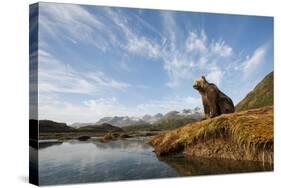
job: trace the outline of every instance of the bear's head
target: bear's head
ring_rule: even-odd
[[[201,76],[201,77],[195,80],[194,79],[193,88],[199,91],[205,91],[203,90],[207,87],[206,86],[208,83],[206,80],[205,76]]]

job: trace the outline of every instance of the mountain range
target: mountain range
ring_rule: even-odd
[[[88,126],[100,125],[105,123],[110,124],[117,127],[123,127],[139,125],[145,125],[154,124],[162,121],[166,119],[189,117],[195,119],[199,119],[203,117],[203,111],[198,107],[197,107],[193,109],[185,109],[179,112],[180,111],[171,111],[163,115],[162,113],[158,113],[154,115],[145,114],[144,116],[138,117],[120,116],[106,117],[101,118],[101,119],[94,123],[74,123],[69,126],[77,128],[81,127]]]

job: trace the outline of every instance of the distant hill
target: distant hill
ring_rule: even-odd
[[[184,110],[181,112],[175,111],[171,111],[161,116],[161,118],[151,124],[147,123],[140,125],[133,125],[121,127],[126,131],[151,131],[170,130],[186,125],[188,123],[194,122],[199,120],[203,118],[203,114],[201,109],[200,108],[196,108],[194,109]]]
[[[77,123],[73,123],[68,126],[72,126],[70,127],[78,128],[83,127],[91,125],[97,125],[94,123],[83,123],[75,122]]]
[[[163,114],[159,113],[158,113],[154,115],[145,115],[140,118],[147,123],[151,124],[154,123],[162,118],[163,118]]]
[[[159,122],[169,119],[181,119],[185,117],[185,118],[200,119],[204,117],[203,115],[203,111],[199,108],[197,107],[193,109],[183,109],[181,112],[177,111],[171,111],[165,114],[158,122]]]
[[[142,118],[136,117],[120,116],[115,116],[113,117],[105,117],[101,119],[97,122],[94,124],[99,125],[105,123],[106,123],[110,124],[114,126],[121,127],[131,125],[141,125],[146,123]]]
[[[270,106],[273,105],[274,98],[273,95],[274,80],[273,79],[274,75],[273,72],[271,72],[249,93],[247,95],[244,99],[237,104],[235,108],[237,112],[238,111],[241,111],[251,109],[258,108],[266,106]]]
[[[62,123],[56,122],[49,120],[39,120],[39,131],[40,133],[55,132],[66,132],[75,131],[75,129],[71,127],[67,126],[67,124],[66,123]]]
[[[123,132],[122,128],[118,127],[112,125],[107,123],[104,123],[100,125],[90,125],[78,128],[77,131],[94,132]]]

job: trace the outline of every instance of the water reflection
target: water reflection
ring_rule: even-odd
[[[72,141],[66,142],[60,145],[54,145],[50,147],[38,150],[40,158],[39,162],[40,182],[41,185],[79,183],[109,181],[126,180],[170,177],[178,177],[178,173],[171,167],[164,162],[159,161],[153,152],[152,153],[153,148],[141,141],[133,141],[123,140],[101,143],[98,141],[92,141],[82,142],[74,140]]]
[[[64,142],[58,141],[46,141],[44,142],[39,142],[39,149],[42,149],[50,147],[56,145],[60,145]]]
[[[159,158],[159,160],[163,161],[173,168],[178,172],[180,176],[185,176],[204,175],[219,174],[238,173],[249,172],[272,171],[273,169],[273,164],[251,161],[238,161],[234,160],[216,159],[212,159],[193,157],[188,157],[180,155],[179,156],[167,157]]]
[[[195,158],[186,158],[182,156],[177,156],[161,158],[157,158],[153,151],[153,148],[141,140],[124,140],[112,141],[105,143],[99,142],[96,138],[85,142],[73,140],[58,144],[49,145],[39,150],[39,161],[40,185],[62,184],[77,183],[95,182],[128,180],[172,177],[198,175],[202,175],[228,173],[262,171],[272,170],[272,166],[267,164],[263,165],[260,163],[240,161],[214,160],[216,159],[211,160]]]

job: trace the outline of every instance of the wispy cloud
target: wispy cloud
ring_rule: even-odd
[[[104,34],[108,36],[114,36],[97,17],[89,12],[81,6],[73,4],[60,4],[44,3],[40,3],[40,14],[39,18],[41,27],[40,32],[46,32],[50,36],[59,41],[65,38],[70,41],[75,43],[80,42],[85,44],[89,44],[103,51],[107,51],[110,47],[110,43],[108,39]]]
[[[251,75],[258,67],[263,61],[266,54],[266,47],[264,46],[260,46],[262,47],[257,48],[251,56],[247,56],[245,61],[241,63],[241,68],[244,73],[245,77],[247,77]]]
[[[210,46],[210,50],[212,54],[215,54],[222,57],[230,57],[232,54],[232,47],[231,47],[224,42],[226,41],[220,40],[218,41],[212,42]]]
[[[164,64],[165,69],[168,73],[170,80],[167,85],[171,87],[176,87],[181,85],[185,81],[195,77],[197,73],[198,74],[204,74],[209,79],[220,86],[222,76],[224,71],[220,68],[219,63],[223,60],[227,60],[232,54],[232,48],[223,41],[215,41],[209,42],[204,30],[198,31],[192,31],[187,34],[185,41],[185,46],[181,48],[179,44],[171,44],[170,51],[168,50],[165,51],[166,55],[164,60],[165,66]],[[177,46],[177,49],[172,46]],[[178,40],[177,43],[181,43]]]
[[[98,71],[84,72],[80,72],[74,69],[69,64],[63,63],[48,52],[41,50],[39,52],[39,66],[38,70],[39,82],[38,87],[40,92],[46,92],[69,93],[76,93],[92,95],[101,94],[102,92],[116,90],[124,90],[130,86],[129,84],[123,82],[117,81],[107,76],[102,72]]]
[[[207,41],[207,37],[204,31],[202,29],[200,33],[194,32],[190,32],[186,40],[186,50],[189,52],[194,52],[205,53],[207,49],[206,43]]]
[[[67,5],[63,4],[55,4],[43,3],[43,5],[40,9],[40,26],[42,27],[41,32],[46,32],[52,37],[58,41],[66,39],[75,44],[79,42],[83,44],[89,44],[102,51],[107,51],[111,49],[127,51],[134,54],[154,58],[158,57],[160,54],[160,48],[158,44],[151,39],[137,33],[137,31],[132,29],[126,16],[124,16],[120,10],[104,7],[99,9],[103,14],[103,16],[98,16],[90,12],[82,6],[70,4]],[[143,20],[142,20],[141,24],[153,30],[153,27]]]
[[[127,17],[122,14],[122,12],[114,10],[111,8],[104,8],[104,10],[106,14],[109,18],[121,32],[123,37],[124,37],[124,42],[120,47],[124,50],[137,55],[144,56],[152,58],[157,58],[160,56],[161,52],[160,46],[153,39],[145,37],[144,35],[140,35],[137,31],[132,29],[129,22]],[[155,29],[150,25],[146,22],[140,18],[138,19],[142,25],[147,27],[151,30],[155,32]]]
[[[178,28],[179,23],[176,23],[175,15],[170,12],[166,12],[161,14],[162,15],[164,36],[166,36],[167,40],[164,45],[161,52],[161,57],[164,64],[164,68],[167,72],[169,77],[169,81],[165,84],[172,88],[181,86],[185,82],[193,78],[199,74],[204,74],[212,81],[219,85],[221,83],[221,79],[224,72],[218,64],[220,63],[222,59],[225,60],[231,57],[233,53],[232,48],[223,40],[214,40],[210,41],[204,30],[205,29],[195,30],[190,30],[186,32],[182,31]]]
[[[140,37],[132,36],[132,37],[128,39],[128,41],[127,48],[129,52],[135,53],[141,55],[147,56],[153,58],[157,58],[159,57],[161,53],[160,48],[158,44],[150,41],[144,37]]]
[[[225,72],[220,68],[218,67],[212,67],[210,71],[206,76],[210,82],[216,83],[219,87],[220,85],[222,80],[223,80]]]

